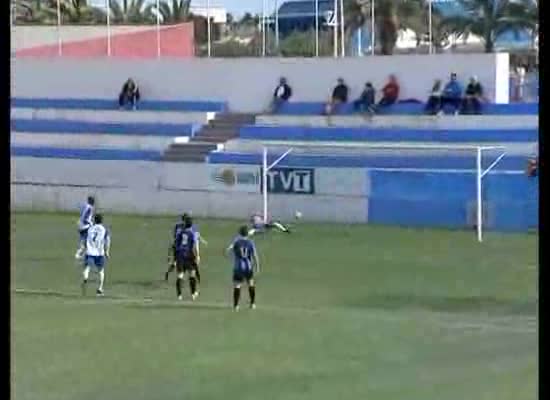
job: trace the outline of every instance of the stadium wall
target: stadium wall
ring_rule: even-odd
[[[14,157],[12,163],[11,189],[12,203],[17,210],[75,211],[88,194],[97,195],[99,208],[107,212],[147,214],[176,214],[189,210],[199,217],[232,218],[245,218],[262,208],[261,186],[262,186],[260,166],[234,165],[183,164],[139,161],[101,161]],[[289,220],[297,209],[303,211],[305,219],[312,221],[352,223],[370,223],[414,227],[473,228],[476,222],[476,191],[475,174],[471,171],[422,171],[368,170],[360,168],[275,168],[267,179],[270,192],[270,214]],[[486,229],[502,231],[525,231],[538,228],[538,179],[526,177],[523,171],[509,171],[487,175],[484,179],[483,204]]]
[[[298,59],[265,58],[209,59],[177,59],[141,60],[138,64],[133,60],[116,59],[22,58],[16,60],[14,83],[12,89],[12,97],[89,98],[111,98],[130,74],[140,86],[144,99],[192,99],[227,100],[232,111],[261,112],[267,108],[275,85],[281,76],[286,76],[294,90],[293,101],[323,101],[328,98],[337,78],[342,77],[349,83],[352,98],[358,96],[367,79],[379,88],[386,82],[389,73],[397,74],[401,84],[401,98],[425,99],[436,78],[447,80],[450,72],[456,72],[462,81],[466,81],[471,75],[477,75],[484,86],[488,100],[497,103],[508,103],[509,67],[509,55],[505,53],[493,54],[397,55],[389,57]]]

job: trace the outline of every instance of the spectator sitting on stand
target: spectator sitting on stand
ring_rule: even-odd
[[[292,89],[288,84],[286,78],[281,77],[277,86],[274,91],[272,101],[270,107],[271,112],[274,113],[278,111],[280,107],[284,104],[291,98],[292,94]]]
[[[365,111],[369,113],[369,114],[373,114],[374,112],[375,98],[376,92],[371,82],[367,82],[359,98],[353,102],[354,109],[357,111]]]
[[[527,172],[527,176],[530,177],[537,177],[538,175],[538,157],[533,157],[535,158],[530,158],[528,161]]]
[[[133,79],[129,78],[125,83],[122,88],[121,92],[119,96],[119,105],[122,109],[126,104],[130,103],[133,109],[135,110],[140,99],[140,94],[139,89]]]
[[[484,99],[483,94],[483,88],[481,84],[477,79],[477,77],[473,76],[467,86],[465,91],[465,95],[462,101],[461,110],[462,114],[481,114],[481,101]]]
[[[379,107],[387,107],[395,104],[399,97],[400,87],[395,76],[390,74],[388,83],[383,87],[382,92],[382,98],[378,104]]]
[[[458,82],[456,73],[452,73],[449,82],[445,86],[441,98],[441,108],[440,113],[442,113],[445,106],[448,104],[452,106],[455,114],[458,114],[461,105],[462,95],[463,90],[462,85]]]
[[[426,104],[425,108],[425,112],[430,115],[436,115],[440,111],[441,107],[442,86],[442,82],[438,78],[435,82],[431,90],[430,95]]]
[[[325,109],[326,115],[331,115],[339,105],[347,103],[349,90],[343,79],[339,78],[337,81],[337,84],[333,90],[332,95],[330,100],[327,104]]]

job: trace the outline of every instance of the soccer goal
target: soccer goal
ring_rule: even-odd
[[[398,156],[402,159],[410,158],[410,165],[391,165],[391,157],[386,157],[386,165],[378,167],[358,167],[375,170],[423,172],[468,172],[475,173],[476,195],[475,224],[478,242],[483,242],[484,225],[483,188],[484,178],[495,168],[507,153],[507,146],[494,146],[445,144],[387,143],[335,142],[300,142],[266,141],[261,144],[263,152],[262,163],[262,177],[263,215],[265,221],[268,217],[269,203],[268,172],[274,167],[278,165],[290,154],[308,156],[338,156],[342,157],[365,156]],[[414,158],[419,156],[439,158],[444,161],[450,157],[463,157],[468,167],[452,168],[438,167],[434,165],[424,167],[415,163]],[[250,150],[259,145],[249,142],[241,144]],[[269,158],[279,155],[273,162],[269,163]]]

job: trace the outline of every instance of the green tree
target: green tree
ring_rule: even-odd
[[[151,8],[145,5],[146,0],[119,0],[110,0],[109,3],[110,9],[112,16],[112,22],[124,24],[127,23],[133,24],[146,23],[153,23],[156,21],[156,17],[152,12]]]
[[[464,8],[466,12],[464,16],[457,16],[444,19],[442,23],[450,29],[453,33],[465,35],[473,34],[482,38],[484,42],[485,52],[493,52],[496,38],[502,33],[506,31],[514,31],[518,32],[524,29],[536,32],[538,28],[538,2],[530,0],[515,1],[505,0],[493,1],[495,0],[459,0]]]

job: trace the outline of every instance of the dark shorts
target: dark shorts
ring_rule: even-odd
[[[184,255],[176,253],[176,268],[178,272],[189,272],[194,270],[198,270],[198,267],[195,256]]]
[[[104,268],[105,264],[105,257],[103,256],[94,256],[86,255],[85,260],[84,266],[89,267],[95,266],[96,268],[100,270]]]
[[[90,228],[85,228],[87,229],[79,230],[79,237],[80,241],[85,241],[87,240],[88,230]]]
[[[245,281],[248,282],[254,278],[254,274],[252,269],[234,269],[233,272],[233,282],[236,283],[241,283]]]

